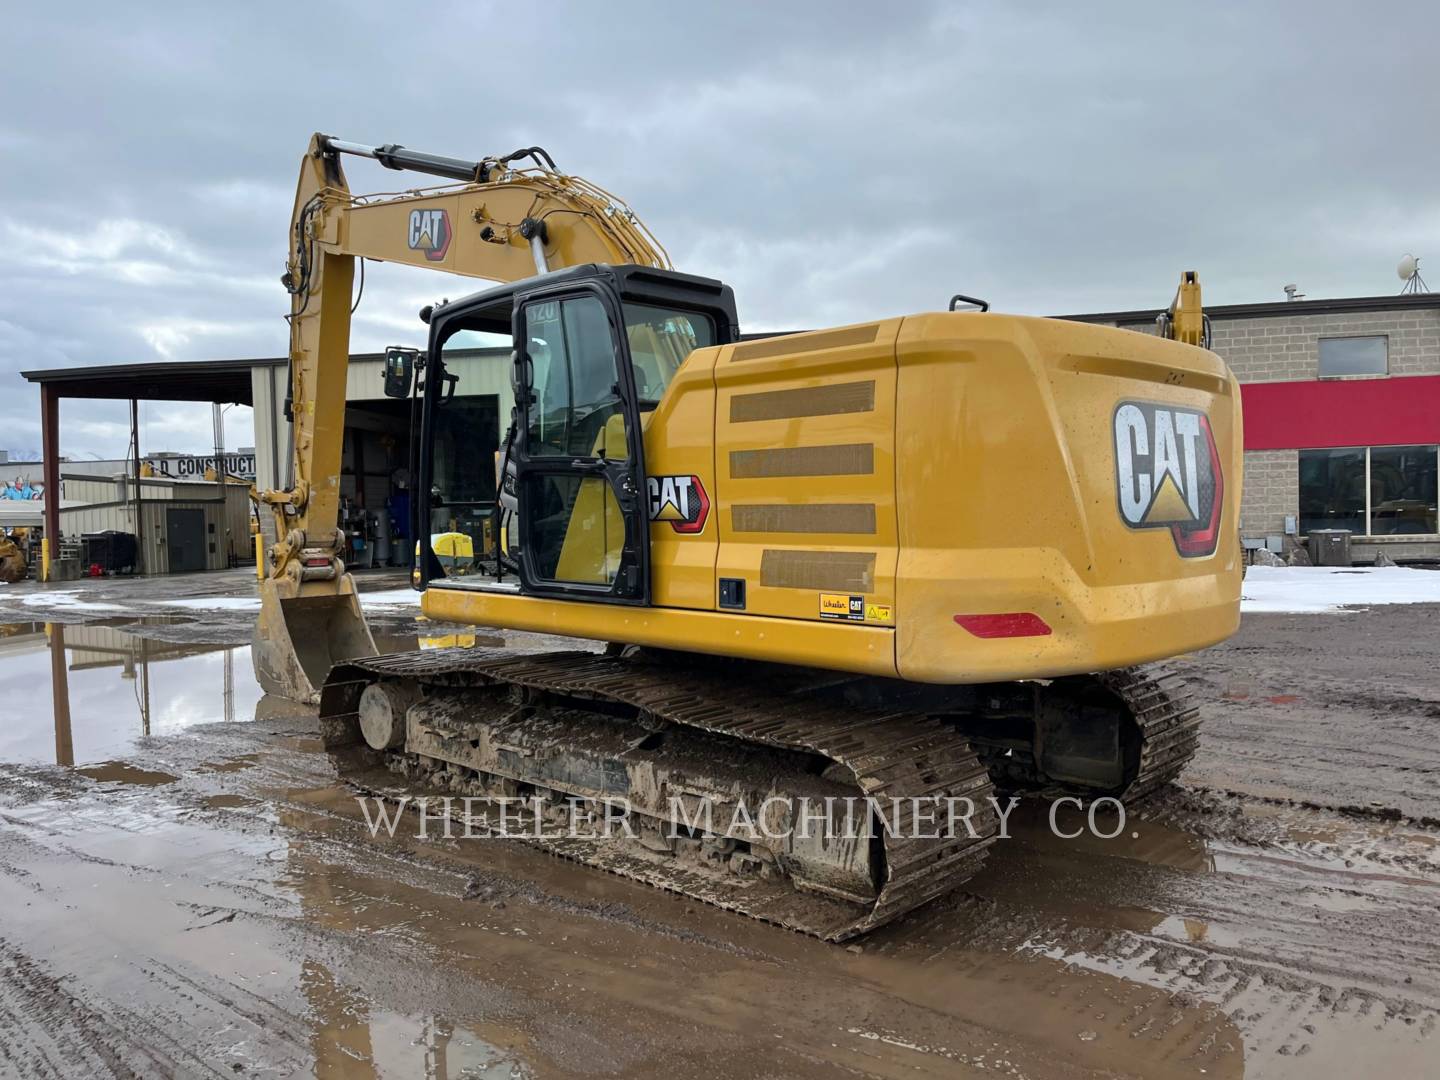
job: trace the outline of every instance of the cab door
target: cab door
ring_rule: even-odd
[[[515,468],[518,538],[522,592],[639,604],[649,602],[648,539],[641,495],[645,488],[638,403],[617,299],[601,287],[572,287],[560,292],[526,294],[516,306],[514,324],[517,426],[512,454]]]

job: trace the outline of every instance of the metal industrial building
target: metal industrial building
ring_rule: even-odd
[[[206,466],[215,461],[213,457],[167,454],[145,458],[138,481],[132,460],[61,461],[58,480],[58,516],[60,525],[62,566],[55,576],[73,576],[88,569],[86,537],[116,532],[137,538],[134,564],[119,558],[118,565],[129,565],[134,573],[161,573],[222,569],[251,558],[249,484],[232,477],[222,491],[217,480],[204,480]],[[38,478],[45,473],[44,461],[12,461],[0,455],[0,527],[28,532],[43,529],[50,490]],[[245,460],[245,455],[229,455],[231,464]],[[150,544],[139,543],[140,537],[150,537]]]
[[[245,360],[195,363],[166,363],[50,369],[21,373],[41,389],[42,452],[39,527],[44,539],[37,573],[46,580],[78,576],[93,567],[153,573],[226,568],[253,552],[248,523],[248,485],[145,476],[139,452],[139,400],[204,402],[214,404],[250,404],[252,368]],[[96,463],[65,463],[60,454],[60,402],[66,398],[128,400],[130,407],[130,452],[120,470],[95,471]],[[0,523],[10,512],[0,503]],[[124,549],[129,557],[111,558]],[[34,507],[16,512],[34,514]]]
[[[85,572],[77,546],[82,535],[113,531],[136,536],[140,556],[137,573],[224,568],[253,558],[248,485],[207,481],[138,454],[138,400],[161,400],[251,405],[254,413],[254,485],[261,490],[288,487],[293,444],[290,423],[286,417],[287,363],[283,357],[246,360],[177,362],[37,370],[21,373],[41,389],[44,461],[11,464],[6,475],[37,477],[35,501],[0,501],[0,526],[39,528],[60,541],[51,553],[59,577]],[[413,405],[383,395],[383,354],[361,354],[351,357],[341,482],[343,527],[352,538],[347,563],[357,569],[386,565],[405,565],[413,545],[408,535],[409,449]],[[504,349],[476,349],[447,354],[450,371],[460,376],[464,392],[445,409],[444,421],[457,450],[489,460],[499,446],[501,418],[508,418],[512,400]],[[128,460],[110,463],[62,461],[59,454],[60,401],[66,398],[130,400],[131,406],[131,452]],[[479,499],[450,511],[483,514],[494,504],[493,482],[489,490],[470,494]],[[272,515],[260,514],[261,534],[273,541]],[[142,475],[144,462],[179,475]]]
[[[348,368],[346,417],[341,476],[341,526],[352,538],[347,565],[360,569],[378,565],[407,565],[414,538],[408,536],[409,458],[412,402],[387,398],[383,391],[383,354],[353,354]],[[441,452],[469,453],[478,462],[493,462],[513,401],[509,380],[508,349],[445,350],[448,372],[459,377],[460,393],[442,410]],[[282,359],[254,361],[252,379],[257,487],[263,490],[288,487],[293,445],[291,426],[285,414],[287,367]],[[467,494],[476,500],[452,504],[451,513],[488,514],[495,496],[492,467],[473,470],[483,489]],[[449,531],[451,521],[431,521],[432,531]]]

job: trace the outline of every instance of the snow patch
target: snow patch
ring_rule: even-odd
[[[78,611],[98,611],[112,612],[125,610],[117,605],[83,600],[78,592],[46,591],[21,598],[20,603],[30,607],[40,607]]]
[[[261,607],[259,598],[233,597],[202,597],[161,601],[149,601],[153,606],[194,610],[257,610]]]
[[[386,590],[359,594],[362,607],[394,607],[419,606],[421,594],[407,587],[398,589]]]
[[[191,598],[149,602],[152,606],[196,610],[219,610],[258,611],[261,605],[260,599],[252,597],[198,597]],[[418,606],[420,594],[407,588],[359,594],[362,608],[386,608],[410,606]]]
[[[1343,608],[1412,603],[1440,603],[1440,572],[1398,567],[1379,568],[1275,567],[1249,567],[1243,585],[1242,613],[1323,613],[1339,611]]]

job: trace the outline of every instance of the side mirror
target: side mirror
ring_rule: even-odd
[[[384,392],[387,397],[402,399],[411,397],[419,349],[393,346],[386,349],[384,364]]]

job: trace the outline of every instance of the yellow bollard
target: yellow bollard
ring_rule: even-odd
[[[255,544],[255,557],[257,580],[264,580],[265,576],[264,565],[264,539],[262,534],[257,533],[254,538]]]

